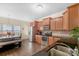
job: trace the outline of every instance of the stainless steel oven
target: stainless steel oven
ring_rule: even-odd
[[[42,34],[44,36],[52,36],[52,31],[43,31]]]

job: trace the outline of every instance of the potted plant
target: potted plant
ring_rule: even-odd
[[[79,49],[79,27],[76,27],[70,31],[70,34],[72,38],[76,39],[78,47]]]

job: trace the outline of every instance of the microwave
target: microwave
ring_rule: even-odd
[[[47,31],[50,30],[49,26],[48,25],[44,25],[43,28],[43,30]]]

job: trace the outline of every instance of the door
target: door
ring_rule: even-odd
[[[33,28],[34,27],[30,26],[28,32],[29,36],[28,34],[29,38],[29,41],[34,41],[32,40],[33,36],[32,38],[33,34],[32,36],[33,32]]]

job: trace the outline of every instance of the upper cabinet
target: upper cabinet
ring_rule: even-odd
[[[43,18],[43,26],[48,25],[49,25],[49,18],[45,18],[44,20]]]
[[[50,26],[52,31],[56,31],[57,30],[58,31],[63,29],[63,17],[61,16],[62,17],[53,18],[53,20],[51,20],[51,25]]]
[[[67,9],[63,14],[63,30],[69,30],[69,13]]]
[[[63,17],[61,16],[62,17],[57,17],[56,20],[56,24],[55,27],[56,25],[56,30],[62,30],[63,28]]]
[[[42,23],[43,27],[43,30],[51,30],[51,20],[53,20],[53,18],[51,17],[46,17],[48,18],[44,18]]]
[[[44,18],[43,21],[43,26],[49,25],[48,26],[50,25],[50,21],[53,19],[50,17],[46,17],[48,18]]]
[[[55,23],[57,22],[53,19],[52,21],[51,19],[50,27],[52,31],[54,31],[56,26]]]
[[[65,12],[63,14],[63,30],[70,30],[74,28],[75,27],[79,27],[79,4],[74,4],[76,5],[69,6]]]
[[[74,28],[75,27],[79,27],[79,4],[74,4],[76,5],[73,5],[69,7],[68,6],[69,16],[69,23],[70,27],[69,25],[70,30]]]
[[[38,25],[37,23],[38,27],[38,30],[41,31],[43,30],[42,21],[38,21]]]

